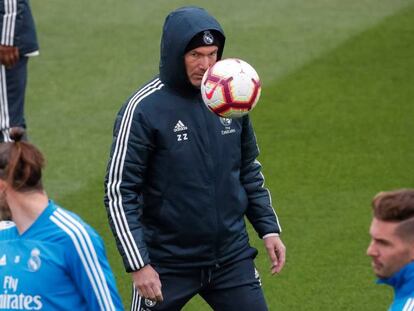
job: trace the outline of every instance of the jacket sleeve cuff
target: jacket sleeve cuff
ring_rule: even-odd
[[[265,234],[262,238],[262,239],[266,239],[268,237],[275,236],[279,237],[281,235],[278,233],[267,233],[269,234]]]
[[[150,261],[144,262],[144,265],[141,266],[137,268],[138,267],[134,267],[134,268],[127,266],[129,267],[125,267],[125,271],[128,273],[130,273],[138,271],[143,268],[147,265],[150,264]]]

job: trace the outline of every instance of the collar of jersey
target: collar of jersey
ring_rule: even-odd
[[[37,226],[43,222],[43,219],[45,219],[49,217],[56,209],[55,202],[54,204],[53,200],[48,200],[48,205],[32,224],[29,228],[20,235],[18,236],[23,237],[25,237],[31,234],[29,233],[34,230]]]
[[[414,261],[405,266],[389,278],[382,278],[377,281],[378,284],[386,284],[394,287],[395,291],[397,295],[404,294],[407,292],[412,292],[414,285]]]

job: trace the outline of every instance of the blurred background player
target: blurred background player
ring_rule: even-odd
[[[259,276],[253,262],[258,251],[250,246],[244,218],[248,218],[264,243],[272,264],[271,273],[280,273],[285,261],[285,248],[279,236],[281,229],[271,203],[270,193],[265,187],[260,163],[256,159],[259,153],[254,132],[249,116],[236,119],[218,118],[204,105],[200,91],[201,80],[206,70],[222,57],[225,40],[224,32],[216,19],[203,9],[195,7],[184,7],[171,12],[165,20],[161,42],[161,56],[158,76],[134,93],[120,111],[116,119],[113,142],[105,182],[106,192],[105,201],[111,226],[127,271],[131,273],[134,284],[132,310],[179,310],[197,293],[215,310],[267,310]]]
[[[374,272],[379,279],[377,283],[384,284],[388,284],[394,288],[395,296],[394,301],[388,310],[399,311],[410,311],[414,310],[414,189],[403,189],[389,192],[381,192],[375,196],[372,203],[373,209],[373,218],[370,229],[371,242],[367,250],[367,255],[372,257],[372,265]]]
[[[123,308],[105,252],[103,242],[96,232],[76,215],[60,207],[49,199],[43,188],[41,179],[44,159],[39,150],[30,143],[20,141],[24,134],[24,129],[13,128],[10,132],[11,142],[0,144],[0,209],[11,214],[12,221],[0,221],[0,309],[13,310],[122,310]]]
[[[28,57],[39,55],[35,26],[28,0],[0,0],[0,92],[0,142],[4,142],[10,141],[9,131],[11,127],[21,127],[26,128],[26,123],[24,115],[24,108],[25,94],[27,79],[27,69]]]

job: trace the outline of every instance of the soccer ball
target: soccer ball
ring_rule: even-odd
[[[201,92],[203,100],[207,107],[213,112],[221,117],[230,118],[237,118],[247,114],[254,108],[258,101],[261,93],[261,85],[259,76],[253,67],[246,62],[242,60],[234,58],[230,58],[219,61],[209,68],[204,74],[201,85]]]

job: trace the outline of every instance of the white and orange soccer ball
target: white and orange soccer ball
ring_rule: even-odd
[[[213,112],[221,117],[230,118],[237,118],[247,114],[255,107],[259,99],[261,92],[261,86],[260,79],[255,69],[245,61],[234,58],[229,58],[218,61],[206,71],[203,77],[201,85],[201,92],[203,100],[207,107]]]

